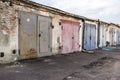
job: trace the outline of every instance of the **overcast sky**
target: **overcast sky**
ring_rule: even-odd
[[[103,21],[109,22],[113,22],[119,24],[120,24],[120,0],[32,0],[32,1],[46,5],[54,7],[68,12],[76,14],[90,18],[97,19],[99,19]]]

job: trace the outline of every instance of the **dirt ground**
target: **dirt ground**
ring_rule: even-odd
[[[0,80],[120,80],[120,46],[119,48],[118,46],[119,50],[117,51],[112,52],[100,50],[95,50],[95,52],[93,53],[81,53],[83,52],[78,53],[74,53],[63,55],[59,55],[48,57],[35,59],[22,61],[13,64],[1,65],[0,66]]]

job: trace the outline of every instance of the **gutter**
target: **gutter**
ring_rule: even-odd
[[[82,35],[82,52],[84,49],[84,41],[85,43],[84,39],[85,41],[84,37],[85,27],[85,19],[82,19],[83,24],[83,28],[82,32],[83,30]]]
[[[99,49],[100,39],[100,20],[98,18],[98,28],[97,39],[97,46]]]

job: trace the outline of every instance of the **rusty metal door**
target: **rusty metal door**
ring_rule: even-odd
[[[37,57],[37,53],[36,40],[36,28],[37,16],[36,15],[31,13],[21,12],[20,15],[20,55],[21,59],[26,59],[33,58]]]
[[[39,36],[38,40],[39,46],[38,44],[39,48],[38,51],[39,49],[39,55],[42,56],[47,56],[52,55],[51,52],[52,46],[51,48],[52,43],[51,45],[52,41],[51,43],[51,36],[52,38],[51,34],[52,30],[51,32],[51,21],[52,23],[51,18],[42,16],[38,16],[38,38]]]
[[[75,52],[79,51],[79,46],[80,48],[79,41],[79,35],[80,23],[79,22],[75,22],[66,20],[61,20],[62,24],[62,53],[68,53]]]

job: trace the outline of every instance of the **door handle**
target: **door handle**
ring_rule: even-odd
[[[90,39],[91,41],[91,36],[89,37]]]
[[[74,37],[71,38],[74,39]]]
[[[37,35],[40,37],[41,37],[41,34]]]

